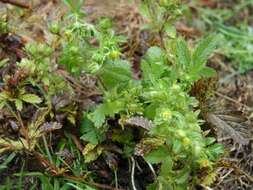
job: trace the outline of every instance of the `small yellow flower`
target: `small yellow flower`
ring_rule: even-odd
[[[110,53],[109,55],[111,59],[115,59],[119,58],[120,54],[120,52],[115,50],[111,52]]]
[[[161,115],[164,120],[170,120],[172,118],[172,114],[170,110],[166,110],[162,112]]]
[[[210,161],[206,159],[202,159],[201,161],[200,159],[200,165],[202,168],[205,167],[209,167],[211,165]]]
[[[188,145],[191,143],[190,139],[188,137],[184,137],[183,140],[183,145],[187,146]]]

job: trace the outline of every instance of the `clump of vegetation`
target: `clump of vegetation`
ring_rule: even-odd
[[[71,12],[62,25],[52,24],[49,28],[59,42],[58,47],[37,43],[27,44],[25,50],[26,56],[17,63],[11,63],[7,60],[1,62],[1,68],[15,67],[9,72],[1,71],[0,106],[6,116],[11,118],[10,126],[17,127],[16,137],[11,139],[9,133],[1,133],[0,146],[0,153],[15,152],[8,159],[13,160],[16,155],[21,154],[31,155],[42,166],[35,172],[21,170],[20,176],[36,177],[39,182],[41,189],[110,189],[112,184],[117,190],[125,186],[120,183],[119,174],[122,170],[120,162],[128,160],[132,164],[127,164],[131,171],[128,187],[138,189],[135,180],[135,169],[138,159],[148,167],[149,172],[153,175],[152,184],[144,184],[146,189],[183,189],[194,188],[196,184],[210,185],[209,174],[213,176],[215,164],[223,153],[223,147],[200,128],[203,123],[199,116],[198,101],[193,97],[189,93],[194,83],[205,77],[215,76],[215,71],[205,65],[207,60],[217,46],[219,39],[214,35],[209,36],[199,42],[194,48],[190,48],[185,40],[177,35],[173,24],[180,14],[179,1],[143,1],[141,8],[143,13],[149,20],[148,28],[159,35],[161,43],[149,48],[141,60],[141,79],[133,79],[130,63],[124,57],[124,53],[120,49],[120,44],[126,40],[122,37],[116,35],[112,29],[110,19],[102,19],[96,24],[91,24],[84,21],[85,14],[81,11],[82,1],[75,3],[70,0],[64,0]],[[109,170],[113,177],[109,177],[109,182],[100,177],[94,168]],[[34,117],[32,119],[26,116],[27,112]],[[58,55],[57,59],[53,58],[54,52]],[[105,181],[110,185],[99,184]],[[34,110],[32,114],[27,109]],[[44,175],[42,171],[48,171]],[[87,80],[82,81],[83,77]]]
[[[196,8],[197,12],[201,18],[201,20],[197,20],[195,24],[199,29],[205,32],[214,31],[222,35],[224,44],[222,53],[232,62],[234,68],[240,72],[238,73],[244,73],[248,71],[252,70],[253,66],[252,49],[252,27],[251,25],[252,21],[252,17],[246,14],[250,14],[252,6],[253,5],[251,1],[244,0],[237,5],[232,5],[227,2],[222,2],[220,6],[218,2],[212,1],[210,2],[210,6],[200,6],[198,2],[193,3],[193,6]]]

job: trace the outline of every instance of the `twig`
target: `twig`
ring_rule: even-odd
[[[135,169],[135,161],[133,157],[131,157],[132,166],[131,173],[131,181],[133,190],[137,190],[136,186],[135,185],[134,177]]]
[[[26,3],[15,1],[17,0],[0,0],[0,2],[9,4],[22,8],[30,9],[30,5]]]
[[[251,111],[253,109],[248,106],[232,98],[222,94],[216,91],[215,90],[215,95],[219,96],[229,101],[242,106],[248,110],[249,111]]]
[[[244,175],[252,182],[253,182],[253,177],[248,173],[243,170],[234,164],[229,162],[223,161],[220,163],[221,167],[226,168],[233,168],[235,172],[239,172],[237,173]]]
[[[151,164],[148,162],[146,162],[148,165],[155,179],[157,178],[157,176],[155,171],[152,165],[153,164]]]

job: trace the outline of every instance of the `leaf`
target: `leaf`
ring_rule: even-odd
[[[178,185],[182,185],[187,183],[190,173],[190,171],[191,171],[189,166],[184,166],[186,167],[181,170],[180,171],[177,175],[176,180],[175,180]]]
[[[191,54],[188,48],[185,40],[181,38],[178,41],[177,39],[176,48],[176,53],[178,61],[178,63],[182,65],[184,67],[185,67],[191,64]]]
[[[207,114],[206,118],[207,122],[208,122],[217,127],[217,129],[220,134],[224,134],[229,136],[230,137],[237,143],[243,145],[248,145],[249,143],[249,139],[243,137],[239,132],[234,129],[224,121],[217,116],[213,114]]]
[[[140,13],[141,13],[143,17],[148,18],[150,17],[150,14],[149,9],[147,5],[148,4],[142,3],[141,4],[139,7]]]
[[[155,46],[151,47],[150,47],[147,52],[145,56],[148,61],[151,62],[161,62],[162,59],[163,61],[164,54],[163,50],[159,47]]]
[[[201,74],[200,72],[201,76],[206,77],[213,77],[218,74],[217,73],[213,68],[207,67],[203,67],[205,68],[201,69]]]
[[[55,130],[60,129],[62,128],[62,124],[57,122],[47,122],[43,124],[39,129],[41,132],[46,133],[51,132]]]
[[[160,175],[163,176],[167,176],[171,175],[171,173],[173,166],[173,161],[171,157],[167,155],[168,156],[164,157],[161,167]]]
[[[103,137],[98,129],[94,127],[92,122],[91,122],[87,117],[83,118],[81,128],[81,132],[83,135],[79,138],[85,141],[89,142],[95,145],[98,144]]]
[[[214,170],[215,171],[209,172],[208,171],[208,175],[204,177],[205,178],[201,180],[201,184],[208,186],[212,185],[216,180],[216,178],[218,174],[218,172]]]
[[[126,124],[129,125],[140,127],[142,127],[144,129],[149,130],[154,127],[155,127],[153,123],[149,120],[147,118],[141,117],[135,116],[137,117],[132,117],[128,119],[127,118]]]
[[[86,164],[87,163],[91,162],[95,160],[102,154],[103,148],[100,146],[95,145],[88,143],[83,150],[82,153],[85,159]]]
[[[143,72],[143,77],[144,79],[152,81],[161,77],[164,72],[165,72],[167,68],[165,64],[164,63],[164,53],[161,48],[155,46],[150,48],[149,48],[145,56],[145,58],[141,63],[141,69]]]
[[[6,104],[6,101],[4,100],[0,100],[0,109],[3,109]]]
[[[162,163],[160,162],[164,161],[164,158],[168,156],[169,156],[169,152],[166,148],[162,146],[163,147],[161,147],[157,149],[152,151],[146,155],[145,156],[145,160],[150,163],[153,164]]]
[[[99,105],[96,109],[91,115],[91,120],[97,128],[102,126],[105,121],[106,115],[106,110],[107,112],[105,105],[103,104],[101,105]]]
[[[41,103],[42,101],[42,99],[36,95],[32,94],[24,94],[19,97],[19,98],[24,101],[28,103],[35,104]]]
[[[166,34],[171,38],[176,38],[177,31],[176,30],[175,26],[171,25],[171,23],[165,23],[164,28]]]
[[[122,83],[132,80],[132,74],[130,65],[125,61],[118,61],[118,62],[106,64],[102,67],[98,73],[98,77],[99,76],[101,80],[103,85],[108,89],[112,88]]]
[[[23,107],[23,104],[21,100],[17,99],[15,101],[15,105],[17,109],[17,110],[21,111]]]
[[[103,104],[99,105],[93,113],[91,113],[91,120],[97,128],[101,127],[105,121],[106,117],[108,116],[112,117],[116,114],[119,113],[123,108],[124,110],[124,106],[123,102],[119,101],[114,101],[116,102],[106,102]]]
[[[0,100],[5,100],[11,98],[11,94],[7,91],[4,91],[0,93]]]
[[[9,59],[4,59],[0,61],[0,68],[4,66],[4,65],[8,63]]]
[[[192,56],[192,60],[196,69],[198,69],[205,64],[208,58],[211,54],[216,48],[217,47],[219,38],[215,35],[210,35],[201,41],[195,49]]]
[[[27,146],[26,140],[25,142],[23,138],[21,138],[21,139],[17,141],[7,138],[3,139],[5,138],[0,138],[0,154],[4,152],[9,150],[13,151],[17,151],[22,150],[24,147],[28,147]]]

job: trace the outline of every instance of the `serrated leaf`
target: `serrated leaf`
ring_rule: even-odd
[[[23,104],[21,100],[17,99],[15,101],[15,105],[17,109],[17,110],[21,111],[23,107]]]
[[[79,138],[81,139],[95,145],[98,144],[102,137],[103,137],[97,128],[94,127],[92,122],[86,117],[84,117],[82,121],[81,129],[80,129],[82,134],[84,134]]]
[[[142,127],[144,129],[149,130],[154,127],[156,126],[149,120],[147,118],[141,117],[135,116],[137,117],[132,117],[126,120],[126,124],[129,125],[140,127]]]
[[[167,67],[164,64],[164,53],[162,49],[158,47],[154,46],[154,47],[149,48],[145,56],[145,61],[144,59],[141,63],[141,69],[143,72],[143,77],[144,79],[152,81],[161,77],[164,72],[165,72]]]
[[[169,152],[165,147],[161,147],[157,149],[152,151],[149,153],[145,155],[145,160],[150,163],[153,164],[155,164],[163,162],[165,157],[169,156]]]
[[[95,145],[88,143],[83,150],[82,153],[85,159],[86,164],[87,163],[91,162],[95,160],[102,154],[103,148],[100,146]]]
[[[101,68],[98,74],[104,86],[108,89],[112,88],[123,82],[126,82],[132,79],[132,74],[130,65],[125,61],[118,61],[118,62],[106,64]]]
[[[19,98],[25,102],[33,104],[37,104],[42,102],[41,98],[36,95],[32,94],[24,94],[19,97]]]
[[[62,128],[62,124],[57,122],[47,122],[43,124],[39,129],[42,133],[46,133],[51,132],[55,130],[61,129]]]
[[[163,161],[161,166],[160,175],[165,176],[169,176],[171,173],[173,166],[173,161],[170,156],[166,155],[168,156],[164,157]]]
[[[6,103],[6,101],[4,100],[0,100],[0,109],[3,109]]]
[[[0,93],[0,100],[5,100],[11,97],[10,93],[6,91],[4,91]]]
[[[217,47],[219,38],[215,35],[211,35],[207,37],[200,42],[195,49],[192,56],[192,60],[194,64],[194,68],[195,66],[197,69],[205,64],[208,58],[211,54],[216,48]]]
[[[9,59],[4,59],[0,61],[0,68],[4,66],[4,65],[8,63]]]
[[[98,128],[102,126],[105,121],[106,117],[108,116],[112,117],[116,114],[119,113],[120,110],[124,109],[124,107],[123,103],[119,101],[114,101],[116,102],[106,102],[103,104],[99,105],[96,109],[90,116],[91,116],[91,120],[94,124],[94,126]]]
[[[102,126],[105,121],[106,115],[106,109],[104,104],[100,105],[96,108],[96,109],[91,115],[91,120],[97,128]]]
[[[176,52],[178,63],[182,65],[184,67],[186,67],[191,64],[191,54],[185,41],[181,38],[182,39],[177,40],[176,47]]]

